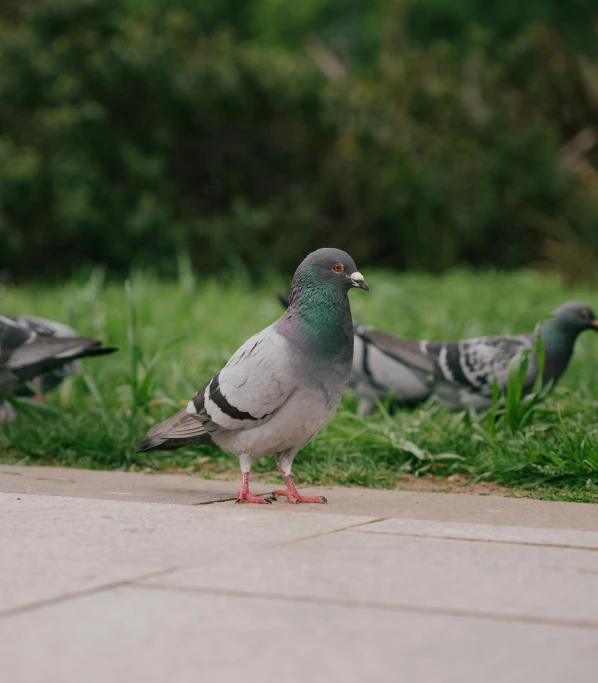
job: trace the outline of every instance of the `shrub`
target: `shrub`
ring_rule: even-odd
[[[376,77],[329,80],[306,54],[239,42],[224,33],[205,32],[202,20],[178,9],[133,14],[115,0],[38,0],[20,5],[10,4],[0,31],[0,265],[23,277],[63,274],[81,262],[98,262],[123,272],[133,264],[149,265],[166,274],[175,268],[175,253],[184,245],[200,272],[243,267],[256,276],[268,269],[292,270],[301,254],[326,243],[348,248],[359,262],[438,271],[460,262],[517,266],[538,259],[546,239],[537,228],[547,221],[586,236],[597,216],[595,201],[578,201],[580,178],[561,167],[562,131],[543,110],[555,90],[538,61],[540,29],[506,44],[501,61],[474,35],[465,54],[439,43],[426,47],[405,46],[389,34],[381,50],[381,67]]]

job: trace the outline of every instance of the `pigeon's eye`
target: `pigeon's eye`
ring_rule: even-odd
[[[582,309],[580,312],[580,316],[587,319],[589,316],[588,312],[586,309]]]
[[[340,263],[335,263],[332,269],[336,272],[338,273],[343,272],[344,268],[344,266]]]

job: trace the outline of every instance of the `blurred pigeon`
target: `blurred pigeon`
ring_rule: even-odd
[[[90,356],[105,355],[118,350],[113,347],[104,347],[100,341],[80,336],[70,327],[58,322],[30,316],[13,318],[0,314],[0,422],[15,417],[14,409],[1,397],[5,395],[29,396],[33,394],[26,383],[33,382],[44,393],[56,387],[67,377],[75,374],[79,366],[78,359]]]
[[[535,349],[535,333],[516,336],[488,336],[453,342],[414,341],[359,327],[359,336],[362,342],[360,383],[355,388],[367,411],[371,408],[374,395],[383,398],[388,395],[401,404],[415,403],[433,393],[443,405],[452,410],[460,410],[471,407],[476,410],[486,410],[492,405],[492,385],[495,377],[501,390],[506,387],[510,361],[527,349]],[[567,302],[556,309],[551,316],[540,324],[539,331],[545,350],[545,362],[542,381],[544,385],[551,381],[555,384],[564,372],[572,355],[577,335],[587,329],[598,330],[598,322],[591,308],[579,302]],[[538,374],[537,358],[531,355],[524,387],[524,394],[530,392]],[[404,381],[403,395],[396,389]],[[368,365],[367,356],[376,360]]]
[[[291,475],[292,462],[297,452],[309,442],[335,414],[350,374],[353,351],[353,337],[348,291],[354,287],[369,289],[352,258],[343,251],[326,248],[310,253],[298,267],[293,278],[287,311],[274,323],[244,343],[220,372],[195,394],[186,407],[167,420],[153,427],[138,447],[137,451],[170,450],[188,445],[205,444],[219,447],[238,456],[242,473],[242,487],[237,497],[240,502],[264,503],[271,501],[249,493],[249,474],[253,460],[272,454],[276,454],[278,467],[286,482],[286,489],[275,491],[272,496],[285,496],[290,503],[325,503],[325,498],[303,496],[298,493]]]

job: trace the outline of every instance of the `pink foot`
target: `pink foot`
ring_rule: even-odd
[[[327,498],[320,496],[304,496],[299,493],[296,488],[292,477],[289,475],[284,477],[287,488],[284,490],[277,490],[272,493],[275,499],[279,496],[285,496],[289,503],[318,503],[323,504],[327,503]]]
[[[272,502],[270,498],[267,498],[254,495],[248,491],[246,492],[240,491],[237,495],[237,503],[242,503],[244,502],[262,504],[269,504]]]
[[[39,394],[37,394],[32,397],[33,401],[37,402],[38,403],[45,403],[45,400],[43,396]]]
[[[241,489],[237,495],[237,503],[242,503],[244,502],[262,504],[269,504],[272,502],[270,498],[266,498],[255,495],[249,492],[248,483],[249,477],[249,473],[243,473],[242,485]]]

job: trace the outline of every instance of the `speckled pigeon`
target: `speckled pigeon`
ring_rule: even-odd
[[[325,498],[304,496],[298,493],[291,475],[292,462],[295,456],[322,428],[334,416],[350,375],[353,352],[353,334],[348,292],[353,286],[367,291],[368,287],[350,255],[337,249],[324,248],[309,254],[296,270],[291,286],[289,307],[277,321],[245,342],[217,375],[195,394],[186,407],[167,420],[151,428],[137,451],[172,450],[186,445],[205,444],[219,447],[239,456],[243,484],[237,496],[239,502],[265,503],[270,501],[249,492],[249,474],[253,460],[272,454],[276,455],[278,468],[285,480],[286,489],[275,491],[272,496],[285,496],[289,502],[319,503],[326,502]]]
[[[90,356],[105,355],[117,350],[113,347],[104,347],[100,341],[80,336],[70,327],[58,322],[30,316],[13,318],[0,314],[0,422],[16,417],[13,407],[2,398],[7,395],[28,396],[33,395],[26,383],[33,382],[44,393],[58,386],[62,380],[76,372],[78,368],[78,359]]]
[[[357,340],[353,376],[362,414],[374,408],[375,397],[382,399],[388,396],[400,404],[414,404],[425,399],[433,393],[441,403],[452,410],[461,410],[470,406],[476,410],[486,410],[492,405],[492,385],[495,376],[501,390],[506,386],[510,361],[526,349],[535,349],[535,333],[516,336],[488,336],[453,342],[414,341],[357,326],[356,333]],[[573,353],[575,342],[579,333],[587,329],[598,330],[598,323],[591,308],[579,302],[567,302],[556,309],[550,317],[542,322],[539,329],[545,352],[543,383],[557,382],[565,370]],[[530,392],[538,373],[537,359],[533,355],[530,359],[523,392]]]

